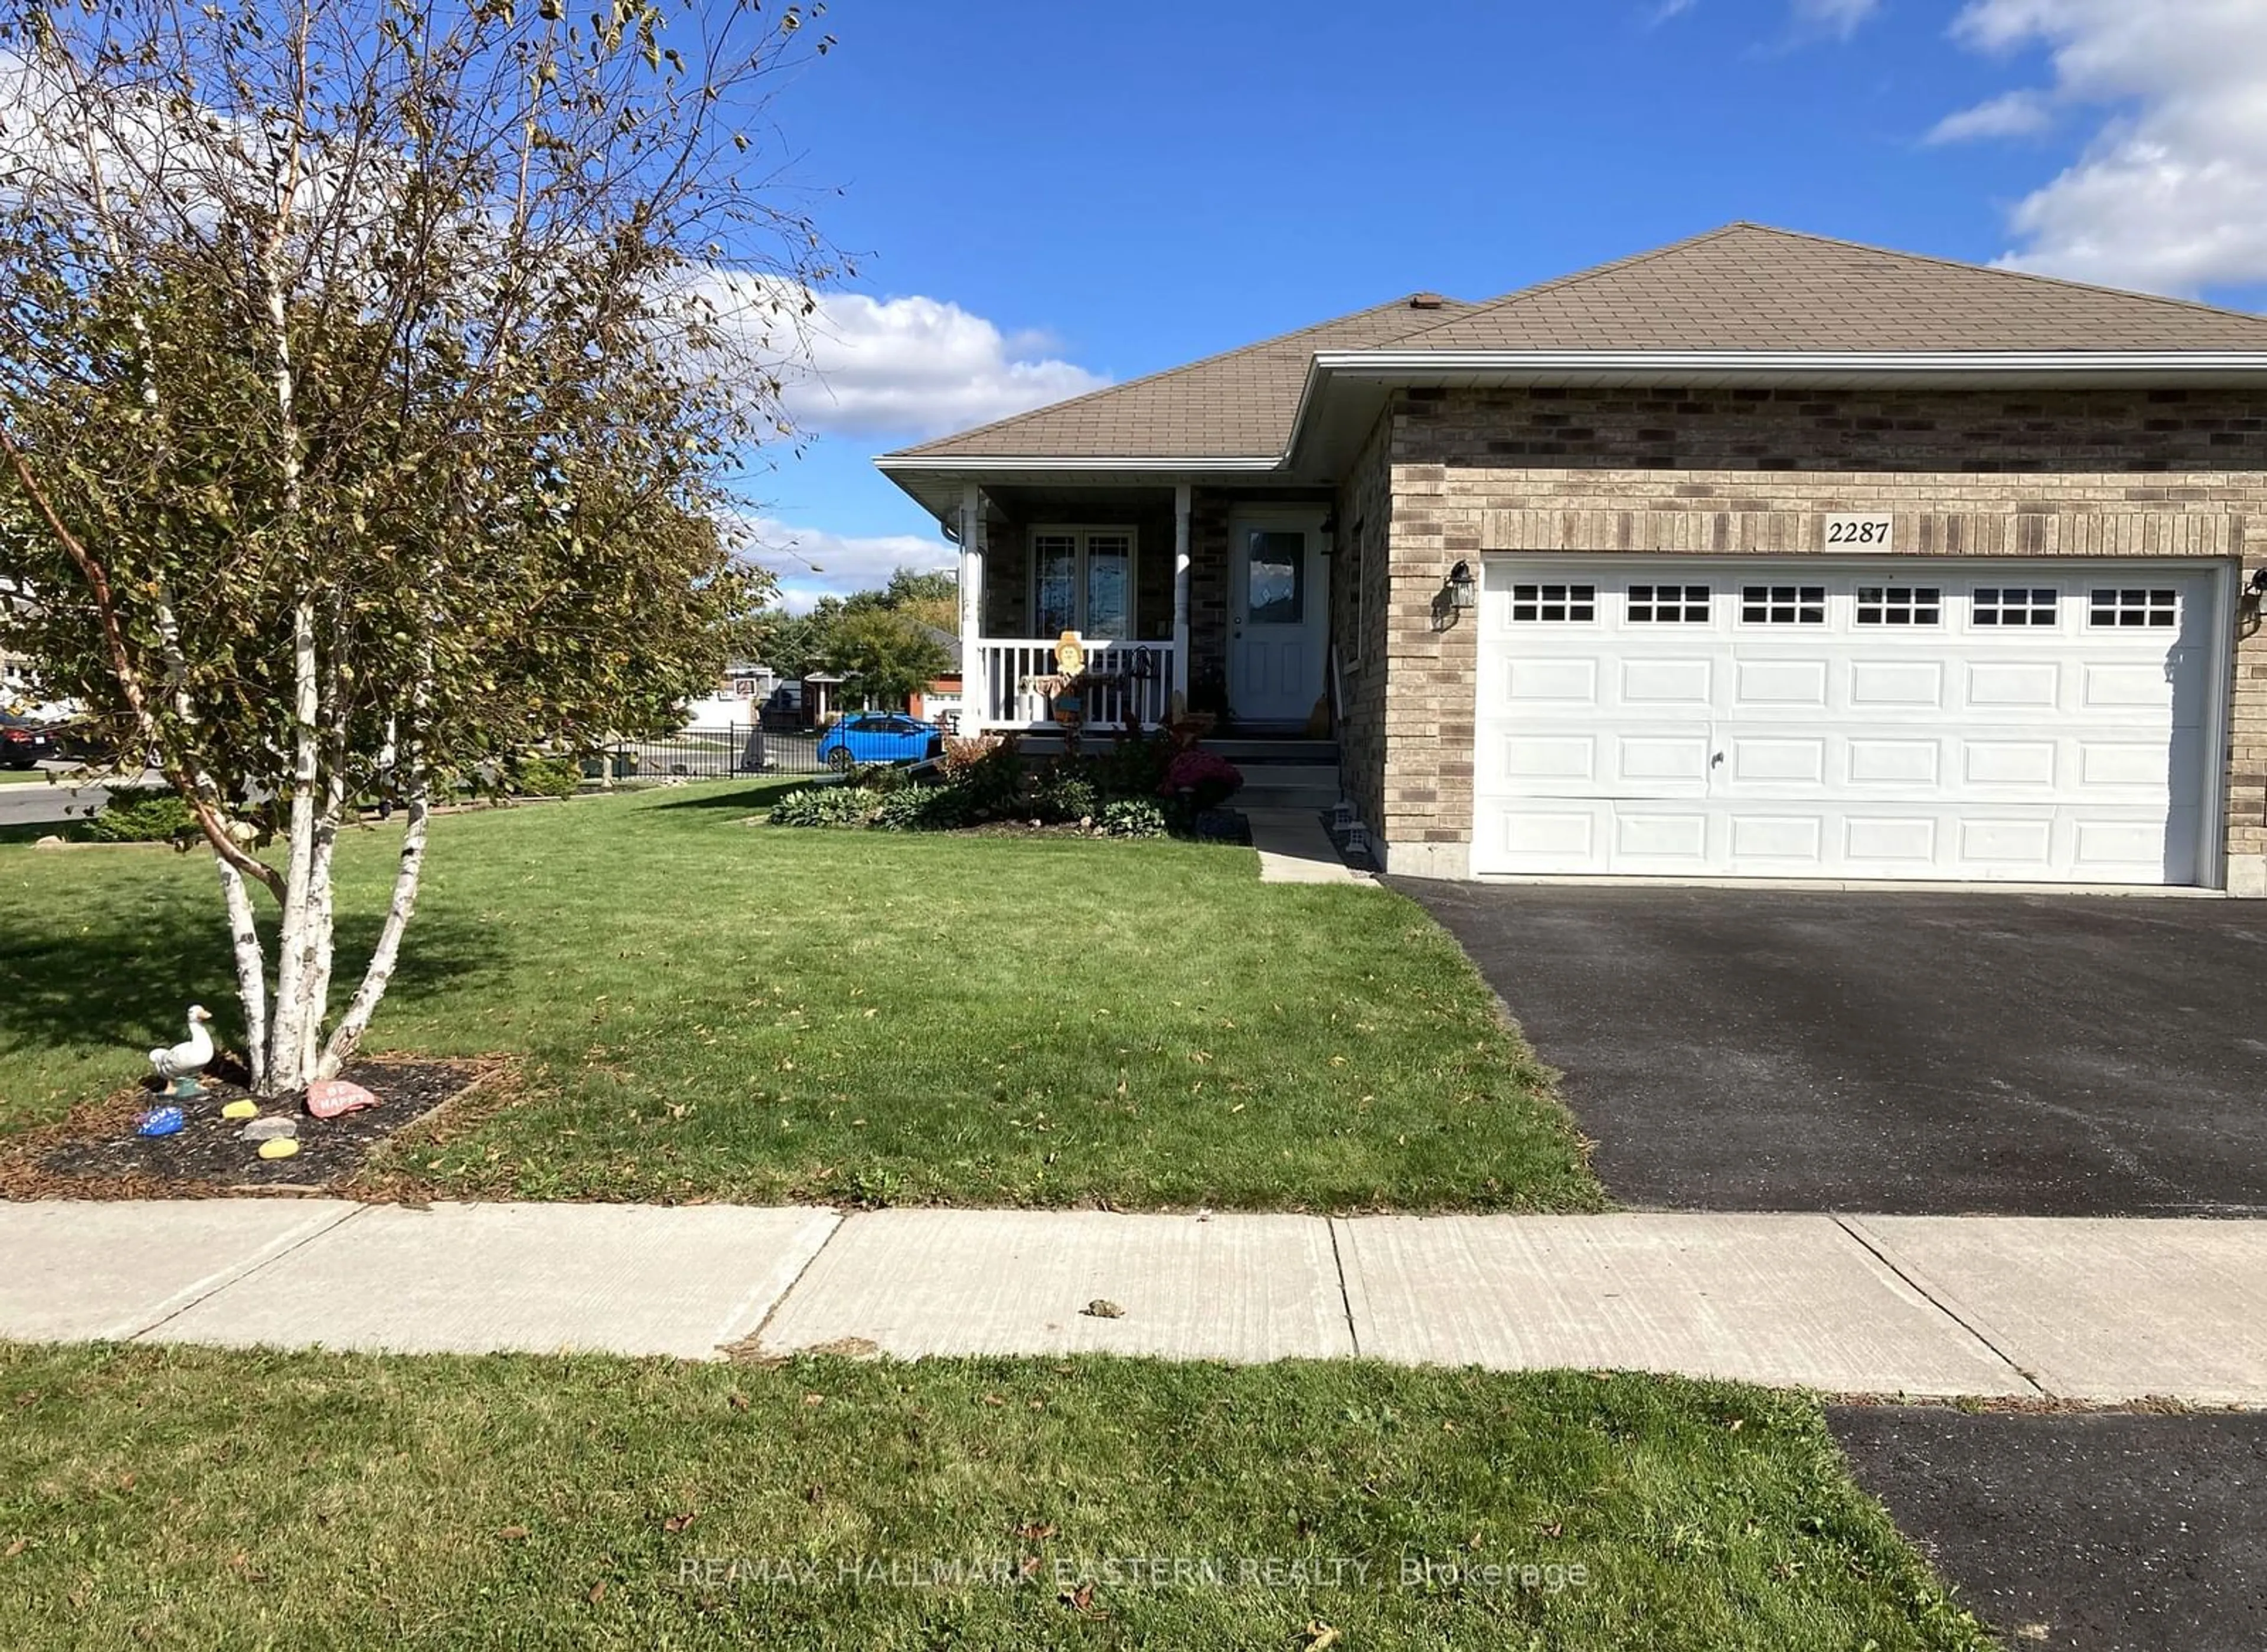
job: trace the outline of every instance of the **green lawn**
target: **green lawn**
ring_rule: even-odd
[[[1332,1627],[1339,1648],[1955,1648],[1988,1645],[1850,1478],[1814,1406],[1787,1394],[1650,1377],[1397,1370],[1351,1362],[1238,1368],[1111,1361],[797,1362],[776,1369],[579,1358],[415,1359],[130,1348],[0,1347],[0,1616],[11,1647],[1307,1648]]]
[[[400,1144],[394,1166],[451,1193],[492,1196],[1294,1208],[1594,1208],[1602,1200],[1566,1115],[1455,943],[1409,901],[1369,889],[1260,885],[1250,851],[1197,844],[797,831],[744,824],[776,789],[730,783],[446,817],[437,822],[425,899],[372,1048],[525,1057],[523,1072],[434,1141]],[[0,1131],[37,1124],[136,1076],[143,1049],[178,1037],[180,1007],[196,998],[234,1021],[231,973],[209,863],[160,848],[40,848],[0,845]],[[354,832],[341,851],[343,943],[367,948],[398,841],[398,826]]]

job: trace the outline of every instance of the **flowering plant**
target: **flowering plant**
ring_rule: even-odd
[[[1163,797],[1190,796],[1200,810],[1215,807],[1242,787],[1244,779],[1237,767],[1214,753],[1192,747],[1176,753],[1158,789]]]

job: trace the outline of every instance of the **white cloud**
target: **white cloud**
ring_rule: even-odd
[[[919,296],[880,299],[853,292],[820,294],[809,328],[810,373],[787,385],[788,409],[806,430],[841,435],[927,437],[965,429],[1102,387],[1110,380],[1046,352],[1046,340],[1035,334],[1006,334],[993,322],[951,303]]]
[[[2046,48],[2054,64],[2056,101],[2101,107],[2102,121],[2074,164],[2022,201],[2011,216],[2020,245],[2001,261],[2007,266],[2148,290],[2190,295],[2209,285],[2267,283],[2267,7],[2251,0],[1971,0],[1955,25],[1955,38],[1977,51],[2002,53],[2035,46]]]
[[[1793,0],[1796,21],[1806,27],[1824,30],[1845,39],[1851,35],[1879,9],[1882,0]]]
[[[2011,92],[1942,118],[1926,137],[1929,143],[1948,143],[1982,139],[2032,136],[2044,131],[2052,124],[2053,115],[2047,99],[2037,91],[2026,89]]]
[[[1660,0],[1647,15],[1646,27],[1658,27],[1691,11],[1698,0]]]
[[[774,572],[779,579],[781,601],[793,613],[807,613],[821,597],[882,587],[898,569],[922,571],[957,569],[958,551],[942,539],[912,534],[857,537],[757,516],[737,525],[737,536],[745,558]]]

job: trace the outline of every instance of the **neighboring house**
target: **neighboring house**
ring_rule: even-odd
[[[2267,319],[1742,225],[1477,305],[1423,294],[879,459],[963,544],[968,723],[997,728],[1045,721],[1025,679],[1048,671],[1053,635],[1076,628],[1136,669],[1113,712],[1156,721],[1178,694],[1250,729],[1299,728],[1325,697],[1335,706],[1346,792],[1393,871],[1445,877],[1581,874],[2187,884],[2267,895],[2267,651],[2248,567],[2267,559]]]
[[[919,628],[947,653],[949,668],[909,700],[908,711],[913,717],[950,728],[957,727],[965,709],[964,680],[962,673],[962,639],[957,635],[922,624]]]
[[[752,725],[757,723],[760,709],[779,682],[775,672],[759,662],[743,660],[730,662],[720,674],[713,693],[686,703],[685,728],[689,731],[716,731]]]

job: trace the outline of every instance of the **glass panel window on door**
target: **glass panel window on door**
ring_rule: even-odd
[[[1090,531],[1038,531],[1031,537],[1035,635],[1048,639],[1072,629],[1092,640],[1117,640],[1130,637],[1134,622],[1133,602],[1134,534],[1126,530]]]
[[[1260,530],[1251,532],[1247,547],[1247,620],[1254,624],[1300,624],[1304,618],[1306,568],[1304,532]]]

